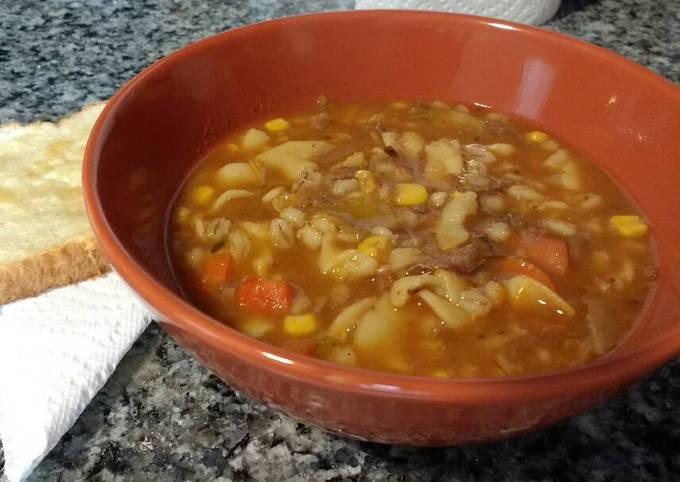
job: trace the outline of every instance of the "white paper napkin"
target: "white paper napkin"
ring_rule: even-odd
[[[409,9],[443,11],[479,15],[525,23],[536,24],[541,24],[553,17],[560,5],[560,0],[356,0],[356,9]]]
[[[73,424],[86,406],[107,380],[120,360],[148,324],[149,316],[118,275],[112,273],[104,277],[53,290],[40,296],[5,305],[0,312],[0,432],[5,458],[5,475],[10,482],[20,481],[27,476]]]

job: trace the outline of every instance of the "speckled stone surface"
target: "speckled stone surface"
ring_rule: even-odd
[[[540,432],[504,442],[465,448],[413,449],[349,441],[303,425],[244,398],[210,374],[152,325],[129,352],[111,379],[74,426],[32,475],[31,481],[110,480],[205,480],[264,481],[387,480],[391,481],[550,480],[599,481],[680,480],[680,362],[674,362],[604,406]],[[97,0],[40,2],[0,0],[0,122],[58,118],[87,102],[108,97],[130,77],[156,59],[189,42],[243,23],[302,12],[352,7],[352,2],[251,0],[238,2]],[[547,27],[611,48],[680,84],[680,1],[608,0],[594,1],[564,0],[558,15]]]

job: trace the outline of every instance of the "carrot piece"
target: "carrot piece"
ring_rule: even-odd
[[[286,282],[262,277],[252,277],[244,280],[238,288],[237,298],[240,306],[247,311],[260,314],[286,314],[290,309],[295,292],[294,288]]]
[[[567,271],[569,259],[567,244],[563,240],[551,237],[524,233],[521,237],[518,248],[518,252],[524,255],[527,259],[553,275],[564,275]]]
[[[539,268],[530,262],[521,258],[513,256],[510,256],[497,261],[494,267],[498,277],[503,278],[510,278],[519,275],[526,275],[545,285],[554,291],[555,287],[550,277]]]
[[[218,253],[209,257],[205,263],[202,270],[202,280],[205,285],[210,288],[214,288],[221,283],[228,280],[233,275],[233,263],[231,257],[228,253]]]

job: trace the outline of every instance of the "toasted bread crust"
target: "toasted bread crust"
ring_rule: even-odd
[[[2,257],[5,261],[0,264],[0,305],[10,301],[37,295],[51,288],[76,282],[102,274],[110,268],[105,260],[89,227],[84,209],[77,209],[78,199],[64,197],[62,202],[49,199],[51,220],[57,220],[63,226],[78,227],[57,233],[54,222],[47,230],[56,234],[53,238],[14,253],[26,251],[26,255]],[[7,174],[14,165],[15,186],[29,186],[32,178],[21,177],[27,175],[21,167],[35,165],[39,167],[35,172],[44,173],[44,167],[51,167],[46,161],[55,158],[59,167],[79,167],[83,155],[73,148],[82,149],[96,117],[105,104],[97,101],[86,106],[80,111],[55,122],[37,122],[25,125],[14,123],[0,125],[0,146],[5,150],[0,152],[0,164]],[[5,232],[0,231],[5,240],[14,241],[26,238],[26,232],[38,232],[46,227],[41,224],[41,218],[31,211],[37,208],[29,203],[21,203],[21,196],[26,197],[26,191],[5,191],[5,211],[15,215],[9,219],[14,228],[5,227]],[[76,186],[76,179],[70,169],[55,170],[55,184],[59,189],[50,192],[52,196],[64,196],[70,193],[65,186]],[[2,247],[5,254],[12,254],[13,245],[5,243]],[[12,229],[22,229],[21,235],[14,236]],[[45,192],[38,191],[35,196],[45,196]]]
[[[23,260],[0,266],[0,305],[18,299],[37,295],[51,288],[65,285],[103,274],[109,270],[108,264],[101,252],[94,237],[89,237],[84,239],[70,242],[66,244]]]

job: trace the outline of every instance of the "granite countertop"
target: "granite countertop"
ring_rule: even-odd
[[[351,441],[306,426],[248,400],[214,377],[152,324],[132,348],[110,380],[72,428],[37,469],[30,480],[232,480],[236,481],[323,480],[457,481],[478,480],[680,480],[680,361],[674,362],[605,405],[537,433],[497,443],[464,448],[416,449]],[[0,122],[56,119],[90,101],[107,98],[137,72],[156,59],[192,41],[238,25],[294,13],[352,7],[352,1],[314,0],[257,0],[216,2],[147,0],[58,0],[48,1],[0,1]],[[546,27],[608,47],[680,84],[680,3],[675,0],[564,0],[558,15]]]

